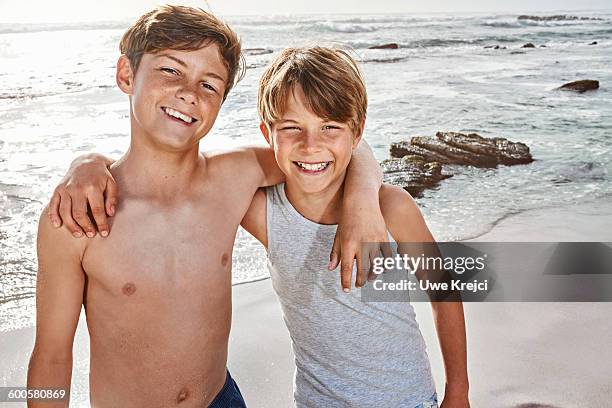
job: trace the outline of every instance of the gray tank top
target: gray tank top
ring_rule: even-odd
[[[298,408],[371,407],[413,408],[430,399],[435,391],[425,344],[417,323],[412,305],[408,302],[365,302],[361,300],[360,289],[353,288],[349,294],[342,292],[338,271],[328,271],[327,266],[330,252],[337,226],[317,224],[303,217],[288,201],[283,184],[266,188],[267,202],[268,264],[274,289],[280,301],[284,320],[290,333],[295,359],[294,399]]]

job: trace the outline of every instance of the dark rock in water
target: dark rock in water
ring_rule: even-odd
[[[381,163],[385,182],[402,187],[415,197],[421,196],[424,189],[434,187],[441,181],[453,175],[442,171],[442,164],[449,164],[470,165],[480,167],[495,167],[499,164],[509,165],[531,163],[533,159],[526,144],[516,142],[512,142],[504,138],[484,138],[475,133],[465,134],[454,132],[438,132],[435,137],[418,136],[412,137],[410,141],[393,142],[390,149],[392,158]]]
[[[414,197],[418,197],[422,195],[423,190],[434,187],[442,180],[451,177],[452,175],[442,173],[442,166],[436,162],[427,162],[420,157],[407,155],[401,158],[396,158],[385,160],[381,163],[385,183],[400,186],[409,192]]]
[[[525,52],[523,51],[511,51],[510,54],[525,54]]]
[[[595,80],[581,80],[567,83],[556,89],[576,91],[582,93],[591,90],[595,90],[599,88],[599,81]]]
[[[392,157],[402,157],[406,155],[420,156],[425,161],[433,161],[443,164],[451,164],[470,165],[478,167],[495,167],[499,164],[509,165],[531,163],[533,159],[526,144],[518,142],[512,142],[504,138],[484,138],[474,133],[470,134],[465,134],[454,132],[438,132],[435,137],[412,137],[410,142],[405,142],[392,143],[390,151]]]
[[[495,47],[492,45],[487,45],[489,46],[484,46],[485,49],[489,49]]]
[[[470,151],[459,148],[445,142],[438,138],[426,137],[412,137],[411,143],[426,150],[432,151],[445,157],[445,161],[441,161],[442,163],[471,165],[479,167],[494,167],[497,163],[493,157],[485,156],[481,157],[477,154]]]
[[[543,44],[539,46],[541,47],[542,48],[548,47],[547,46]]]
[[[590,45],[596,45],[599,43],[596,41],[594,41],[589,44]]]
[[[394,63],[406,60],[410,57],[407,56],[402,56],[404,57],[386,58],[380,58],[362,59],[361,62],[364,63]]]
[[[540,16],[525,15],[521,15],[516,18],[519,20],[545,21],[555,21],[578,20],[603,20],[602,18],[586,17],[581,17],[569,15],[562,15]]]
[[[500,47],[499,45],[495,45],[494,49],[496,50],[501,49],[506,49],[506,46],[504,46]]]
[[[392,142],[390,149],[390,153],[391,157],[396,158],[401,158],[407,155],[418,157],[423,160],[428,162],[432,162],[449,163],[448,158],[444,155],[438,153],[434,151],[428,150],[414,144],[410,141]]]
[[[522,48],[535,48],[535,45],[532,43],[527,43],[523,45]]]
[[[468,134],[464,134],[456,132],[439,132],[435,134],[437,138],[447,144],[473,153],[482,156],[481,161],[483,163],[490,162],[493,157],[498,164],[511,165],[532,163],[533,159],[530,153],[529,147],[525,144],[520,142],[513,142],[501,137],[487,138],[481,136],[475,133]]]
[[[244,54],[247,55],[260,55],[269,54],[273,52],[273,50],[265,48],[246,48],[248,49],[244,49]]]
[[[400,46],[396,43],[389,43],[385,44],[372,46],[369,47],[369,49],[398,49],[399,47]]]

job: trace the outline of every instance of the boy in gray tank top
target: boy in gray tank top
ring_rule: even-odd
[[[357,146],[364,128],[367,100],[364,82],[355,61],[345,50],[320,47],[285,49],[265,71],[260,82],[258,105],[261,121],[260,129],[274,151],[278,165],[285,175],[287,182],[257,192],[241,225],[267,247],[269,269],[274,289],[280,301],[285,322],[290,333],[296,366],[294,394],[296,407],[389,407],[424,408],[437,407],[437,396],[423,339],[410,302],[365,302],[361,300],[360,287],[346,294],[338,283],[338,275],[329,271],[326,259],[334,239],[341,208],[345,174],[353,149]],[[443,408],[469,408],[465,328],[462,305],[458,302],[432,303],[445,366],[446,382]],[[401,188],[383,185],[379,194],[381,208],[392,242],[430,242],[434,240],[412,198]]]

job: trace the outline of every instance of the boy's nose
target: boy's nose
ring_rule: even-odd
[[[303,137],[301,146],[304,151],[309,152],[315,152],[320,150],[320,138],[317,132],[307,131]]]
[[[176,97],[180,99],[189,104],[193,104],[194,106],[197,101],[197,94],[192,90],[191,90],[189,86],[183,86],[177,90]]]

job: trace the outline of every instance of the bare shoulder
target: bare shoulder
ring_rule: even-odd
[[[37,250],[40,258],[67,259],[71,259],[80,262],[87,246],[88,238],[77,238],[73,237],[70,231],[64,226],[57,228],[53,226],[50,220],[48,207],[45,207],[39,219],[37,239]]]
[[[380,205],[382,214],[386,222],[388,230],[396,241],[401,242],[431,242],[433,239],[417,204],[410,194],[400,187],[384,184],[380,188],[379,197]]]
[[[226,149],[212,150],[204,153],[204,156],[207,160],[208,164],[222,169],[230,170],[235,170],[240,168],[246,170],[251,170],[257,168],[260,154],[270,150],[268,146],[261,146],[249,145],[247,146],[242,146],[231,149]]]
[[[277,184],[284,180],[284,176],[278,167],[273,149],[266,145],[246,145],[235,149],[214,151],[208,152],[205,156],[208,160],[210,167],[220,170],[224,174],[240,175],[242,182],[255,187],[255,188]]]

